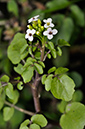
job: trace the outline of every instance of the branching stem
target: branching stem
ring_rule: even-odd
[[[6,101],[5,100],[5,104],[11,107],[13,107],[17,110],[26,114],[31,116],[35,114],[36,113],[34,113],[30,111],[25,110],[16,106],[15,105],[10,103]]]
[[[41,108],[40,110],[40,105],[39,98],[38,91],[37,87],[38,89],[38,85],[40,81],[39,79],[38,81],[39,75],[36,70],[36,75],[35,80],[33,84],[33,87],[30,88],[32,88],[32,92],[34,101],[34,104],[36,112],[40,112]]]

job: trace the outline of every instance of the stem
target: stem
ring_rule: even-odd
[[[26,114],[31,116],[35,114],[35,113],[28,111],[18,107],[13,104],[9,103],[10,102],[5,101],[5,104],[11,107],[13,107],[17,110]]]
[[[40,112],[41,108],[40,110],[40,103],[39,99],[38,90],[37,88],[40,81],[39,79],[38,81],[39,75],[36,70],[36,75],[35,80],[33,84],[33,87],[30,88],[32,88],[32,92],[34,101],[34,104],[36,112]]]
[[[45,47],[45,43],[42,47],[41,52],[41,61],[43,61],[44,57]]]
[[[48,54],[52,51],[49,50],[44,57],[43,61],[45,61],[47,57],[47,53]]]
[[[1,85],[0,88],[4,87],[8,85],[8,83],[5,83]]]

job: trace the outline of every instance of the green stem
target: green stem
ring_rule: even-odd
[[[41,59],[39,60],[43,61],[44,57],[45,48],[45,44],[42,45],[41,54]]]

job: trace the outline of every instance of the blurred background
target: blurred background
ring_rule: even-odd
[[[81,102],[85,105],[85,80],[84,82],[85,76],[85,3],[84,5],[85,0],[0,0],[0,77],[6,73],[9,77],[10,75],[11,80],[18,75],[14,72],[12,63],[9,60],[7,56],[7,49],[12,40],[14,36],[17,32],[25,33],[27,28],[28,20],[30,18],[37,15],[40,15],[40,19],[43,20],[43,19],[51,17],[53,20],[54,25],[55,23],[55,27],[58,31],[58,33],[53,39],[53,41],[56,45],[58,39],[64,39],[68,42],[69,42],[71,46],[69,47],[63,47],[62,49],[63,53],[61,57],[57,57],[56,59],[51,59],[51,61],[47,58],[46,64],[47,68],[44,70],[46,71],[53,65],[57,67],[61,66],[69,68],[69,70],[68,74],[74,81],[76,85],[76,91],[73,97],[72,101],[76,101]],[[59,100],[56,100],[52,95],[44,90],[44,87],[41,86],[41,100],[40,98],[42,110],[47,117],[54,121],[58,122],[62,112],[63,111],[66,104],[67,103]],[[3,120],[3,116],[2,114],[3,110],[1,110],[0,113],[0,129],[18,129],[20,123],[26,118],[28,118],[29,117],[20,112],[16,111],[14,115],[10,121],[6,122]],[[23,91],[20,93],[20,97],[19,102],[17,105],[28,110],[34,111],[33,99],[32,98],[31,92],[29,88],[25,87]],[[56,126],[56,122],[53,123],[53,124],[46,128],[53,129],[58,129],[60,128]]]

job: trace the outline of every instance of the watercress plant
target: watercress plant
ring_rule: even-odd
[[[66,102],[68,102],[66,108],[63,113],[65,114],[61,115],[59,128],[66,129],[83,129],[83,128],[85,124],[85,107],[83,104],[76,102],[71,102],[75,89],[75,84],[73,80],[69,77],[67,73],[69,69],[64,67],[60,67],[56,68],[55,66],[51,67],[47,72],[48,73],[44,73],[45,63],[45,61],[48,57],[49,59],[53,58],[57,58],[57,56],[61,56],[62,55],[62,51],[61,47],[66,46],[71,46],[68,42],[63,39],[58,39],[57,44],[57,45],[50,40],[58,33],[58,30],[54,28],[54,25],[51,18],[45,19],[42,22],[39,18],[39,15],[29,18],[27,27],[26,34],[19,33],[15,34],[15,35],[7,50],[8,57],[10,60],[14,65],[14,69],[20,76],[16,78],[17,87],[18,88],[14,89],[13,85],[10,81],[10,78],[6,75],[2,76],[0,79],[0,109],[2,109],[3,107],[3,116],[5,121],[6,121],[10,120],[14,113],[15,109],[20,111],[26,114],[31,116],[30,119],[26,119],[20,126],[20,129],[39,129],[43,127],[45,127],[49,124],[47,119],[41,112],[41,107],[39,97],[39,92],[40,82],[44,85],[44,89],[48,92],[50,91],[53,96],[57,99],[60,99]],[[33,99],[34,99],[35,113],[20,108],[14,105],[18,102],[19,96],[19,91],[17,90],[23,90],[24,86],[24,84],[31,88]],[[4,107],[4,104],[10,106],[8,107],[6,106]]]

